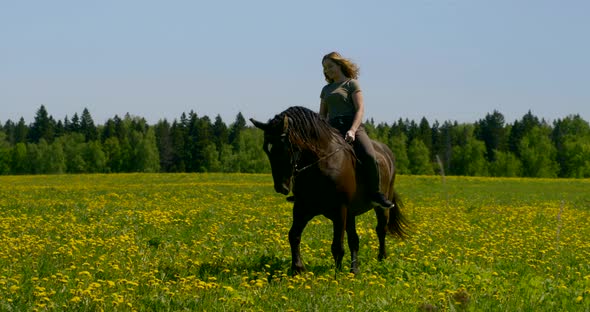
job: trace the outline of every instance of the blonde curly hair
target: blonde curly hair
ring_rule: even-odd
[[[337,52],[331,52],[327,54],[322,58],[322,63],[328,59],[337,64],[341,69],[343,73],[347,78],[358,79],[359,73],[359,67],[354,63],[350,60],[343,57]],[[326,81],[329,83],[335,82],[327,76],[324,71],[324,76]]]

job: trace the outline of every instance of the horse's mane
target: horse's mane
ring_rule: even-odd
[[[352,151],[352,147],[348,144],[337,130],[331,126],[325,118],[323,118],[317,113],[307,108],[299,106],[293,106],[275,116],[271,123],[283,123],[286,115],[289,119],[289,129],[288,133],[290,142],[302,150],[308,150],[319,156],[323,153],[328,145],[333,141],[342,148],[347,149]]]

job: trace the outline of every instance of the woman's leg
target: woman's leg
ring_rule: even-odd
[[[376,163],[375,153],[372,142],[362,126],[356,132],[354,146],[356,154],[367,174],[368,191],[371,201],[379,205],[384,208],[391,208],[394,204],[387,199],[379,189],[380,180],[380,176],[377,161]]]

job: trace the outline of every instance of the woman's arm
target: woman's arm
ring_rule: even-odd
[[[364,115],[364,103],[362,94],[360,90],[353,93],[352,97],[355,108],[355,113],[352,124],[350,130],[346,134],[345,139],[348,141],[354,141],[355,137],[355,133],[360,126]]]
[[[320,104],[319,115],[323,118],[327,118],[327,107],[325,102],[324,99],[321,99]]]

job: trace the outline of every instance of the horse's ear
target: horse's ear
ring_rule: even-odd
[[[250,120],[254,125],[255,126],[260,129],[264,131],[268,128],[268,124],[266,123],[260,122],[252,118],[250,118]]]
[[[283,122],[284,121],[283,133],[286,133],[288,131],[289,121],[289,117],[285,114],[284,118]]]

